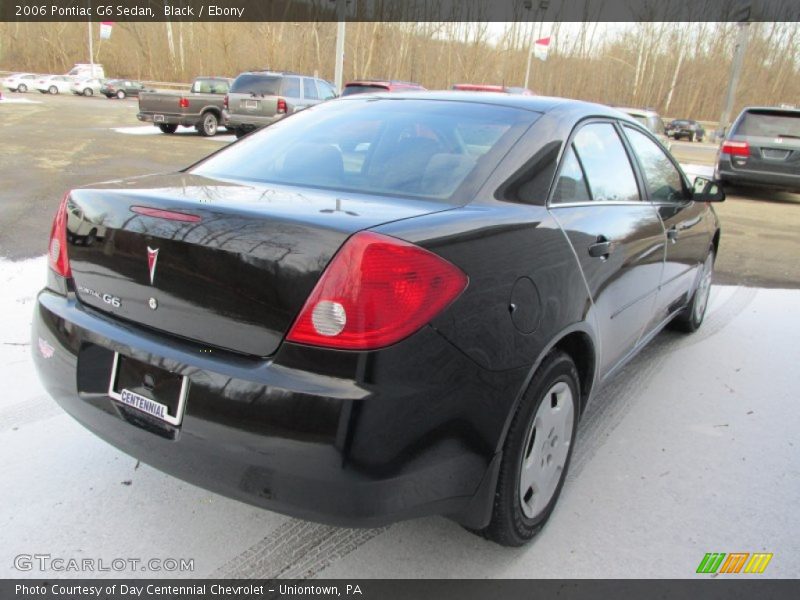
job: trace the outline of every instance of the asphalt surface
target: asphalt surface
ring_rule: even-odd
[[[235,139],[223,130],[213,139],[203,138],[191,129],[181,129],[177,135],[166,135],[136,120],[137,99],[110,100],[103,97],[53,96],[30,92],[26,94],[5,93],[12,102],[0,102],[0,182],[0,256],[14,260],[42,255],[46,252],[52,217],[65,191],[89,183],[184,168]],[[800,195],[763,190],[735,190],[717,209],[722,221],[723,235],[716,270],[716,281],[720,283],[783,288],[800,288],[800,244]],[[713,164],[716,148],[712,143],[673,142],[673,152],[682,163],[708,165]]]
[[[717,278],[735,285],[713,287],[707,320],[696,335],[663,332],[596,397],[581,421],[572,467],[559,504],[549,524],[530,546],[509,550],[484,541],[443,518],[418,519],[379,529],[342,529],[296,520],[241,504],[171,478],[117,451],[73,422],[41,389],[30,359],[30,317],[36,292],[44,284],[46,246],[52,215],[65,190],[85,183],[183,167],[222,146],[231,136],[205,139],[190,132],[174,136],[150,134],[135,119],[136,101],[51,97],[28,94],[25,99],[41,103],[0,103],[0,363],[0,432],[2,493],[0,497],[0,577],[160,576],[239,577],[696,577],[695,570],[706,552],[769,552],[775,555],[762,577],[796,577],[800,570],[800,510],[800,453],[796,366],[800,360],[799,291],[763,287],[800,288],[799,243],[800,198],[787,194],[735,195],[718,207],[724,231]],[[15,557],[28,554],[102,561],[109,566],[114,559],[191,559],[193,571],[150,571],[127,567],[119,571],[83,572],[15,568]],[[681,142],[674,149],[683,162],[707,163],[715,148]]]

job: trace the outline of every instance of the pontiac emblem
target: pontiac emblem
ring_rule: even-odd
[[[153,285],[159,249],[153,249],[148,246],[147,248],[148,252],[148,264],[150,280],[151,285]]]

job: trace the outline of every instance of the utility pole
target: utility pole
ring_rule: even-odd
[[[527,61],[526,72],[523,87],[527,89],[529,83],[531,63],[532,63],[532,55],[534,47],[534,41],[533,37],[534,33],[534,27],[531,25],[531,37],[529,41]],[[540,11],[546,11],[549,5],[549,0],[539,0],[536,12],[537,18],[541,18]],[[532,7],[532,1],[530,0],[524,3],[524,7],[529,11]],[[542,22],[539,21],[538,37],[541,38],[542,30]]]
[[[95,74],[94,61],[93,45],[92,32],[92,21],[90,16],[87,23],[88,27],[88,43],[89,47],[90,69],[91,76],[93,79]],[[91,16],[91,1],[87,0],[87,4],[89,8],[89,13]]]
[[[347,0],[336,0],[337,33],[335,55],[335,86],[340,94],[341,93],[343,82],[343,68],[345,45],[345,36],[346,30],[345,26],[346,8]]]
[[[730,78],[722,114],[719,121],[718,136],[723,137],[730,123],[730,117],[735,99],[736,90],[738,85],[749,39],[749,22],[738,22],[738,28],[736,46],[732,65]]]

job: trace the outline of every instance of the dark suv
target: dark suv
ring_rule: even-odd
[[[693,142],[695,141],[702,142],[705,136],[705,130],[699,122],[687,119],[676,119],[667,124],[665,131],[667,136],[677,140],[684,138]]]
[[[717,160],[716,177],[726,184],[764,186],[800,192],[800,109],[765,107],[749,107],[744,109],[733,124],[721,145]]]
[[[238,138],[252,130],[269,125],[287,115],[337,96],[334,86],[327,81],[290,72],[257,71],[241,73],[233,83],[224,103],[223,119],[226,127],[233,130]]]

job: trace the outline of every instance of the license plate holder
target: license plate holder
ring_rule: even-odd
[[[251,110],[255,110],[259,108],[260,101],[256,100],[246,100],[245,103],[245,108]]]
[[[108,395],[116,401],[160,421],[176,426],[181,424],[189,388],[188,377],[179,375],[166,370],[128,357],[115,352],[109,386]]]
[[[788,158],[790,151],[784,149],[762,148],[762,157],[766,159],[777,160],[785,160]]]

